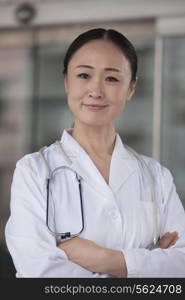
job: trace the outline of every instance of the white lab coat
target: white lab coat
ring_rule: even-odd
[[[65,129],[61,139],[63,148],[72,162],[71,168],[77,172],[82,178],[82,190],[85,228],[80,236],[91,240],[101,246],[122,251],[126,261],[129,277],[185,277],[185,213],[176,191],[171,174],[167,169],[163,167],[154,159],[143,156],[155,178],[155,191],[157,196],[158,216],[160,236],[167,232],[177,231],[179,235],[176,245],[164,250],[159,248],[151,250],[145,249],[153,240],[153,208],[150,196],[150,190],[145,181],[142,169],[137,160],[126,149],[118,134],[117,136],[111,162],[110,171],[109,186],[105,181],[87,154]],[[68,260],[67,254],[56,246],[56,239],[49,231],[46,225],[46,169],[40,154],[36,152],[25,156],[17,162],[11,190],[11,214],[6,226],[5,232],[7,245],[13,259],[17,272],[16,277],[111,277],[106,274],[92,273]],[[65,168],[59,175],[60,180],[56,179],[52,188],[53,197],[63,201],[58,210],[60,218],[66,220],[66,231],[69,226],[72,231],[77,232],[81,224],[81,216],[78,204],[79,199],[76,180],[74,174]],[[63,165],[68,165],[57,144],[52,144],[43,152],[52,170]]]

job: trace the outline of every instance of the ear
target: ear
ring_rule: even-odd
[[[127,97],[127,101],[130,101],[132,98],[135,92],[137,82],[138,78],[136,78],[136,79],[133,83],[133,80],[130,84],[130,88],[129,86]]]
[[[66,93],[68,93],[68,88],[67,75],[65,75],[64,78],[64,85]]]

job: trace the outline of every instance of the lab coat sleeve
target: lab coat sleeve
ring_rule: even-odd
[[[161,211],[161,215],[160,236],[163,236],[165,232],[169,232],[178,231],[179,238],[175,245],[167,249],[155,248],[157,249],[149,250],[140,248],[138,249],[130,249],[122,250],[125,258],[128,272],[128,277],[146,278],[147,277],[165,277],[163,278],[172,277],[185,277],[185,214],[184,209],[177,193],[173,180],[172,176],[169,170],[161,166],[157,171],[158,175],[156,175],[158,178],[158,185],[161,185],[162,195],[160,201]]]
[[[27,162],[33,159],[22,159],[18,162],[14,173],[11,191],[11,213],[5,229],[6,242],[14,263],[17,272],[16,277],[66,277],[65,271],[65,264],[68,263],[68,259],[64,251],[56,247],[56,240],[49,232],[46,226],[46,199],[43,194],[42,187],[42,183],[32,164]]]

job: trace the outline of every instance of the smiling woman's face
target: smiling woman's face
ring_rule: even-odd
[[[106,40],[95,40],[89,42],[80,48],[72,57],[69,63],[68,68],[67,75],[65,75],[65,87],[68,97],[68,105],[75,118],[75,121],[92,126],[104,126],[112,124],[115,119],[120,115],[124,108],[126,101],[130,100],[135,90],[135,85],[131,81],[131,72],[130,65],[128,61],[121,50],[111,42]]]

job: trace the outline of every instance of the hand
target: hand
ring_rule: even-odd
[[[175,244],[178,239],[178,233],[176,232],[171,232],[173,233],[168,232],[166,233],[165,233],[162,237],[157,243],[157,244],[161,249],[165,249],[169,248],[173,245]]]
[[[121,251],[114,250],[102,247],[91,241],[90,240],[78,237],[76,237],[69,240],[62,242],[57,246],[64,251],[68,257],[70,261],[71,261],[92,272],[102,273],[106,274],[110,274],[117,277],[126,277],[127,273],[126,264],[123,255]]]

